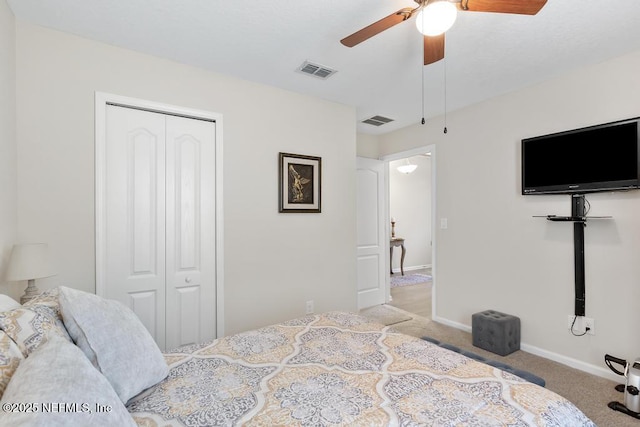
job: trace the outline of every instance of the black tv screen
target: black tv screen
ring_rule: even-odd
[[[639,118],[615,122],[525,139],[521,140],[522,176],[522,195],[559,193],[566,194],[635,189],[640,187],[640,159],[639,155],[640,135]]]

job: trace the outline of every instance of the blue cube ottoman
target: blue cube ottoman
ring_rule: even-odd
[[[474,346],[478,347],[502,356],[505,356],[520,349],[520,318],[493,310],[487,310],[472,315],[472,342]]]

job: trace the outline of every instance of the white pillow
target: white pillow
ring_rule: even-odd
[[[76,344],[100,372],[107,378],[122,401],[126,403],[129,399],[164,379],[168,375],[169,369],[159,348],[144,326],[137,317],[129,308],[117,301],[104,299],[96,295],[65,287],[60,287],[60,307],[65,327]]]
[[[8,311],[17,308],[21,307],[20,303],[19,303],[7,295],[3,294],[0,294],[0,312]]]
[[[89,362],[81,351],[68,340],[53,334],[48,340],[21,362],[8,385],[0,403],[0,425],[7,426],[109,426],[136,426],[135,422],[109,383]]]

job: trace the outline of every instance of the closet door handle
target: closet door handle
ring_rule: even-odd
[[[186,284],[187,283],[191,283],[191,279],[192,280],[188,275],[185,279]]]

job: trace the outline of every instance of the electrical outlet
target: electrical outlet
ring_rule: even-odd
[[[306,302],[306,314],[313,314],[314,312],[314,302],[313,300],[309,300],[307,301]]]
[[[581,335],[585,333],[589,335],[595,335],[595,321],[594,319],[581,316],[576,317],[575,315],[567,315],[568,324],[567,326],[569,331],[576,335]],[[587,332],[586,328],[590,328]]]
[[[591,335],[595,335],[595,320],[591,318],[586,318],[585,316],[583,326],[584,324],[585,330],[588,328],[587,334]]]

